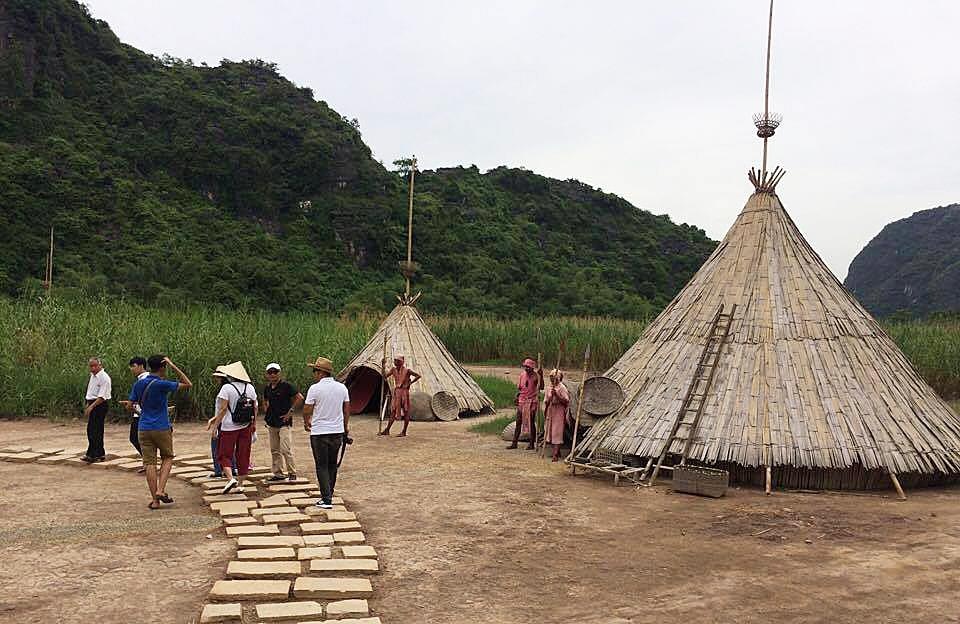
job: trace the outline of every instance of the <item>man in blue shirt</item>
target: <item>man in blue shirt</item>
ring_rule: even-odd
[[[147,361],[150,374],[136,382],[130,392],[129,400],[139,405],[141,411],[138,434],[146,476],[152,499],[148,507],[152,510],[158,509],[161,503],[172,503],[173,499],[166,494],[165,488],[174,459],[172,429],[168,414],[168,393],[192,387],[192,382],[169,358],[161,355],[151,355]],[[178,381],[166,380],[167,365],[178,375]],[[161,467],[158,475],[156,464],[156,457],[158,450],[161,458]]]

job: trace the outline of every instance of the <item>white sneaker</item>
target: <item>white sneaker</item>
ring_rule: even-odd
[[[333,509],[333,505],[329,503],[326,503],[321,500],[315,503],[315,506],[321,509],[329,510]]]
[[[237,486],[238,482],[235,478],[231,478],[225,485],[222,490],[221,494],[227,494]]]

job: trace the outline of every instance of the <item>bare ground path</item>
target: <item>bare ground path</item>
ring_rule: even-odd
[[[960,488],[911,491],[907,503],[877,495],[797,494],[734,490],[720,501],[673,494],[665,487],[638,491],[588,477],[570,478],[563,466],[538,459],[531,451],[507,451],[499,439],[467,432],[472,421],[412,424],[409,438],[376,438],[376,421],[359,417],[350,429],[357,442],[347,453],[341,481],[379,554],[383,569],[370,607],[388,623],[453,623],[574,622],[590,624],[630,624],[652,622],[960,622]],[[0,622],[185,622],[194,617],[213,580],[221,578],[228,553],[207,552],[194,516],[220,523],[200,507],[198,493],[174,484],[176,508],[153,514],[146,509],[145,487],[138,479],[93,468],[44,467],[0,463],[0,545],[6,552],[1,572]],[[51,445],[83,446],[83,427],[77,422],[62,427],[41,421],[0,422],[0,441],[11,444],[48,435]],[[206,446],[205,432],[193,424],[177,426],[177,452],[201,452]],[[126,449],[124,426],[110,426],[107,450]],[[296,450],[304,473],[310,462],[306,434],[296,436]],[[263,439],[255,445],[256,464],[267,463],[267,445]],[[133,520],[150,524],[126,527]],[[45,543],[44,532],[58,541]],[[145,539],[156,530],[161,539]]]

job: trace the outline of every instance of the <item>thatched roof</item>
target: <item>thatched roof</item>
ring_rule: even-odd
[[[429,328],[414,306],[400,303],[387,317],[367,344],[346,366],[338,375],[338,379],[345,382],[358,367],[366,367],[380,373],[385,334],[387,339],[389,360],[395,345],[396,352],[404,355],[407,366],[423,376],[414,387],[414,391],[427,393],[432,396],[438,392],[445,391],[453,395],[456,399],[461,411],[480,412],[486,408],[493,409],[493,403],[476,382],[461,366]],[[388,368],[393,364],[388,361]]]
[[[723,346],[689,457],[699,463],[813,469],[884,469],[894,473],[960,474],[960,419],[926,383],[880,326],[839,282],[805,240],[773,192],[760,192],[753,194],[723,241],[692,279],[627,352],[605,374],[623,385],[627,398],[621,410],[591,429],[577,452],[602,447],[644,457],[659,457],[677,416],[719,306],[737,305],[727,341]],[[675,442],[670,452],[680,452],[682,444]]]

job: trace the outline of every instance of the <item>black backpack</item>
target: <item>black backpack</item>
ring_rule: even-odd
[[[230,381],[230,385],[237,391],[239,395],[233,410],[231,410],[231,417],[235,425],[247,425],[252,422],[255,414],[256,402],[252,399],[245,395],[246,383],[244,383],[244,388],[242,392]]]

